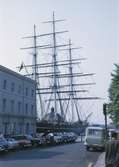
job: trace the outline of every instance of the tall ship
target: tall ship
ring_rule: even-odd
[[[56,19],[53,11],[52,20],[47,21],[43,23],[49,24],[51,31],[44,34],[40,34],[36,29],[36,25],[34,25],[34,30],[33,34],[22,38],[25,40],[28,40],[32,42],[31,46],[20,48],[26,51],[32,53],[32,63],[28,64],[24,62],[18,67],[20,73],[23,72],[25,76],[29,77],[35,80],[36,84],[36,103],[37,117],[39,122],[43,122],[48,123],[61,125],[62,124],[72,124],[78,122],[80,125],[87,121],[88,117],[93,113],[86,114],[85,112],[81,113],[80,101],[84,101],[100,99],[98,97],[88,96],[88,91],[87,86],[91,86],[95,84],[94,82],[84,82],[83,78],[91,77],[95,73],[83,73],[80,69],[80,65],[85,59],[76,54],[76,50],[80,51],[81,47],[74,47],[70,37],[67,41],[64,37],[64,35],[68,31],[57,31],[57,27],[59,23],[65,21],[65,20]]]

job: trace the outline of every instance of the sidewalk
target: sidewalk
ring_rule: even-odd
[[[93,166],[96,167],[105,167],[105,153],[102,153],[99,157],[95,165]]]

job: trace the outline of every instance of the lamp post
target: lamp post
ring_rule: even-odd
[[[107,122],[107,108],[108,104],[104,103],[103,106],[103,112],[105,119],[105,139],[107,140],[108,139],[108,135]]]

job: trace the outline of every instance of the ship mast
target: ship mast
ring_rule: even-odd
[[[56,45],[56,40],[55,27],[55,22],[54,11],[53,13],[53,23],[52,21],[53,25],[53,53],[54,51],[53,55],[53,59],[54,69],[53,67],[54,71],[54,86],[53,84],[54,90],[54,110],[56,114],[57,112],[57,103],[56,99],[57,93],[57,80],[56,75],[57,71],[56,66],[57,58]]]
[[[71,40],[69,40],[69,62],[70,60],[69,67],[69,72],[71,76],[70,77],[70,89],[71,93],[69,94],[71,101],[71,105],[72,119],[72,123],[74,119],[74,109],[73,96],[74,95],[73,88],[73,75],[72,62],[72,58],[71,45]]]
[[[37,38],[39,38],[38,34],[37,36],[36,33],[36,25],[34,25],[34,31],[33,36],[22,37],[24,38],[22,39],[33,39],[33,46],[22,48],[20,49],[25,50],[33,49],[33,64],[31,65],[26,65],[22,66],[26,69],[28,68],[32,68],[32,73],[24,75],[25,76],[27,76],[28,78],[28,76],[33,78],[35,82],[35,110],[37,114],[37,118],[38,117],[37,104],[38,104],[37,99],[37,93],[39,96],[39,98],[41,110],[41,119],[43,116],[44,111],[43,102],[41,96],[39,87],[40,83],[39,84],[38,69],[38,64],[37,60],[38,56],[38,52],[37,49],[39,48],[44,49],[50,46],[48,45],[44,45],[40,46],[40,44],[38,47],[37,42]],[[22,67],[17,67],[20,68]]]
[[[70,59],[69,68],[69,72],[71,76],[69,79],[70,81],[70,89],[71,93],[69,94],[71,99],[71,104],[72,118],[72,122],[74,122],[74,105],[77,113],[79,123],[80,121],[81,123],[81,120],[79,114],[76,100],[74,100],[74,98],[76,94],[76,92],[79,92],[74,90],[74,85],[73,87],[74,83],[73,78],[73,73],[72,58],[72,50],[77,49],[81,49],[79,48],[71,48],[71,39],[69,39],[69,61]]]
[[[37,81],[38,83],[37,78],[37,54],[36,41],[36,27],[34,24],[34,55],[33,53],[34,61],[34,67],[33,71],[35,83],[35,110],[37,114],[37,95],[36,97],[37,91]],[[41,99],[41,98],[40,97],[40,99]]]

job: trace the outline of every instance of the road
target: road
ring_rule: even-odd
[[[24,150],[20,151],[10,152],[6,154],[2,155],[0,155],[0,167],[88,167],[93,162],[95,162],[100,154],[100,152],[96,152],[92,151],[93,152],[87,152],[85,149],[84,145],[81,143],[75,143],[71,144],[63,145],[49,147],[41,148],[37,148]]]

